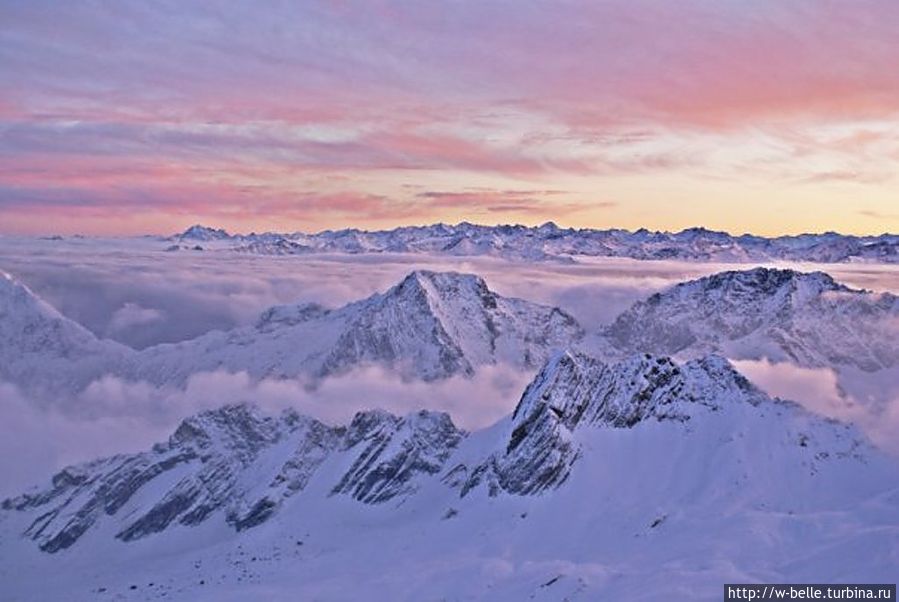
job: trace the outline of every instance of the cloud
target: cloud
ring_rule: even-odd
[[[618,205],[613,202],[567,202],[559,199],[567,196],[566,191],[554,190],[501,190],[481,187],[457,191],[444,191],[430,190],[417,193],[416,197],[422,205],[430,209],[447,208],[462,209],[473,215],[495,213],[509,213],[521,215],[531,214],[539,216],[551,213],[558,218],[567,217],[591,209],[610,208]]]
[[[19,493],[29,486],[47,480],[53,472],[67,465],[114,454],[139,452],[168,437],[182,419],[196,413],[234,403],[252,403],[272,414],[290,407],[330,424],[347,424],[358,411],[379,408],[401,415],[422,409],[449,412],[457,426],[468,429],[477,429],[489,425],[512,411],[531,375],[507,366],[487,366],[471,378],[457,377],[434,383],[408,382],[381,368],[364,368],[317,384],[305,379],[252,381],[245,373],[210,372],[192,375],[184,389],[157,388],[143,382],[134,383],[107,376],[92,383],[74,399],[35,400],[26,398],[11,385],[0,382],[0,475],[0,497]]]
[[[899,389],[896,384],[899,380],[899,369],[889,369],[871,373],[864,373],[850,369],[836,370],[828,368],[803,368],[789,362],[773,362],[769,360],[730,360],[735,368],[770,395],[798,402],[807,409],[817,414],[856,425],[876,444],[884,449],[899,454],[899,444],[896,440],[896,434],[899,430]]]
[[[119,309],[114,312],[109,324],[109,329],[114,332],[125,330],[136,327],[143,327],[156,322],[162,321],[165,317],[165,313],[157,309],[145,308],[135,303],[127,302]]]
[[[268,306],[286,303],[315,302],[334,307],[389,288],[413,269],[453,270],[480,274],[497,293],[562,307],[595,332],[633,302],[675,283],[734,267],[725,265],[604,258],[568,265],[506,262],[493,258],[392,255],[285,257],[229,256],[227,262],[214,253],[163,253],[164,240],[86,240],[40,241],[0,238],[4,268],[57,308],[95,331],[137,347],[193,337],[213,329],[249,324]],[[359,409],[379,406],[401,414],[420,408],[447,410],[458,424],[471,430],[490,423],[513,409],[532,374],[497,365],[480,371],[474,379],[457,378],[431,384],[406,382],[378,368],[364,368],[315,386],[305,379],[251,382],[247,375],[218,372],[195,375],[184,390],[158,389],[145,383],[131,383],[108,377],[94,382],[78,399],[27,400],[8,385],[0,385],[0,483],[12,494],[64,464],[120,452],[140,451],[167,436],[183,416],[229,403],[249,401],[273,411],[289,406],[332,423],[345,423]],[[770,393],[797,400],[818,413],[856,422],[878,443],[891,447],[898,431],[899,373],[886,371],[875,374],[804,369],[765,361],[734,363]],[[874,290],[899,290],[899,274],[888,266],[842,265],[830,270],[839,281]]]
[[[768,360],[730,360],[735,368],[746,376],[770,395],[802,403],[805,407],[819,414],[841,419],[852,418],[860,413],[858,406],[839,388],[838,375],[834,370],[826,368],[803,368],[787,362],[772,362]]]
[[[82,227],[101,232],[136,231],[149,223],[170,225],[186,214],[266,224],[285,220],[331,228],[348,222],[411,221],[422,215],[401,187],[410,177],[436,191],[460,181],[508,186],[565,188],[569,196],[557,203],[497,201],[475,206],[480,212],[538,219],[578,212],[596,190],[609,197],[694,199],[692,181],[724,180],[752,188],[781,171],[820,190],[848,180],[883,195],[884,178],[895,172],[899,81],[894,65],[899,9],[888,0],[859,4],[812,0],[741,3],[698,0],[674,3],[643,1],[536,3],[524,9],[509,3],[462,2],[462,8],[439,5],[400,12],[372,6],[337,7],[331,3],[286,4],[260,11],[242,3],[216,8],[164,1],[141,7],[71,4],[50,13],[32,2],[4,5],[4,23],[14,35],[3,36],[0,112],[0,208],[8,231]],[[650,174],[665,177],[637,185],[619,178]],[[807,134],[850,127],[854,130],[825,138]],[[701,187],[704,196],[718,197],[712,187]]]
[[[884,182],[892,178],[892,173],[875,173],[868,171],[846,170],[833,170],[831,171],[824,171],[811,174],[805,177],[802,181],[811,183],[824,182],[838,182],[861,183]]]
[[[861,215],[880,221],[899,221],[899,213],[891,213],[872,210],[861,210],[857,212]]]
[[[183,417],[205,410],[235,403],[254,403],[271,411],[292,408],[332,424],[346,424],[359,410],[380,408],[401,415],[423,409],[449,412],[457,424],[468,429],[478,429],[490,425],[513,410],[522,391],[534,375],[510,366],[497,365],[483,367],[472,377],[459,376],[434,382],[408,381],[388,370],[376,366],[361,367],[346,374],[319,381],[303,378],[253,381],[245,372],[232,373],[220,371],[193,374],[183,389],[155,387],[145,382],[128,382],[112,376],[106,376],[93,382],[73,400],[57,402],[53,405],[66,415],[83,419],[119,417],[145,419],[148,423],[172,425]]]
[[[137,452],[146,448],[165,437],[168,425],[155,423],[140,416],[101,416],[81,417],[68,415],[52,407],[40,407],[31,400],[25,398],[11,385],[0,382],[0,454],[0,498],[21,493],[28,487],[48,480],[52,473],[63,466],[117,453]]]
[[[233,254],[225,262],[219,253],[163,253],[166,242],[154,240],[95,241],[75,239],[59,241],[23,241],[2,243],[5,268],[52,305],[99,336],[106,336],[137,348],[196,337],[211,330],[251,324],[269,306],[312,301],[333,308],[389,288],[414,269],[453,270],[480,274],[497,293],[567,308],[589,328],[596,328],[630,303],[681,279],[711,273],[721,266],[693,264],[642,263],[630,260],[608,259],[596,264],[583,262],[569,266],[530,264],[511,266],[506,262],[490,258],[389,254],[342,256],[271,257]],[[153,323],[122,325],[126,316],[131,320],[153,318]]]

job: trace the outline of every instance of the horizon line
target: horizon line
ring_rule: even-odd
[[[704,225],[691,226],[676,230],[662,230],[645,227],[635,229],[611,226],[604,227],[560,225],[553,219],[536,225],[528,225],[522,222],[490,223],[463,220],[455,223],[441,221],[399,225],[380,228],[369,228],[350,226],[309,231],[301,230],[253,230],[249,232],[233,231],[224,227],[212,226],[199,222],[194,222],[175,232],[154,232],[110,234],[88,234],[77,232],[66,234],[56,231],[48,231],[28,234],[15,232],[5,232],[0,228],[0,236],[7,237],[32,239],[63,238],[122,239],[152,237],[172,238],[184,234],[194,228],[223,232],[232,237],[243,237],[270,234],[281,235],[302,234],[310,236],[318,236],[329,233],[354,232],[373,234],[389,232],[404,229],[426,228],[440,226],[456,228],[466,226],[481,228],[520,228],[530,230],[552,227],[565,231],[582,232],[623,232],[629,234],[635,234],[642,231],[652,234],[675,235],[694,230],[726,235],[733,238],[753,237],[771,240],[781,238],[793,238],[803,236],[818,236],[835,235],[843,237],[864,238],[874,238],[899,236],[899,232],[884,231],[877,233],[851,234],[835,230],[817,231],[798,231],[769,235],[758,234],[748,231],[737,234],[729,230],[712,228]]]

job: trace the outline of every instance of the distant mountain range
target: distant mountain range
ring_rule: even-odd
[[[273,255],[300,255],[314,253],[423,253],[460,256],[488,256],[527,261],[572,261],[579,257],[624,257],[642,260],[676,260],[744,263],[786,260],[791,261],[825,263],[858,262],[899,263],[899,235],[859,236],[844,235],[832,232],[769,238],[747,234],[736,236],[724,232],[693,228],[674,233],[666,232],[561,228],[551,222],[535,227],[516,225],[482,226],[463,222],[456,225],[441,224],[404,227],[381,231],[349,229],[316,233],[269,233],[241,235],[197,225],[167,239],[167,250],[227,249],[234,252]]]

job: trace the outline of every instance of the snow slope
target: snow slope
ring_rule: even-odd
[[[643,351],[685,357],[695,357],[717,352],[733,359],[756,359],[766,357],[774,361],[789,361],[804,367],[814,368],[848,366],[869,372],[899,366],[899,297],[888,293],[877,294],[844,286],[822,272],[804,273],[789,270],[758,268],[750,270],[725,272],[681,284],[638,303],[618,317],[604,333],[608,340],[610,353]]]
[[[639,354],[612,365],[573,352],[554,355],[525,391],[514,413],[494,426],[468,435],[455,429],[447,416],[425,412],[401,418],[378,412],[360,413],[348,428],[329,427],[291,413],[275,419],[238,405],[187,419],[168,441],[141,455],[107,459],[60,472],[49,486],[4,502],[0,518],[0,581],[5,600],[134,600],[354,600],[471,600],[716,599],[724,582],[893,582],[899,565],[899,467],[846,425],[814,416],[794,404],[768,398],[716,356],[677,365],[668,358]]]
[[[192,374],[223,369],[234,372],[245,371],[254,379],[305,376],[322,377],[342,373],[364,364],[380,364],[398,372],[402,377],[428,381],[456,375],[472,375],[479,366],[502,363],[523,368],[536,368],[554,349],[570,345],[584,336],[581,328],[573,318],[561,310],[495,294],[478,276],[449,272],[414,271],[390,290],[330,311],[318,305],[280,306],[267,310],[253,326],[225,332],[214,332],[184,343],[152,347],[135,356],[128,378],[160,384],[181,384]]]
[[[523,369],[536,369],[553,350],[574,344],[583,337],[583,329],[572,317],[560,309],[496,295],[478,276],[449,272],[414,271],[390,290],[333,310],[313,304],[278,306],[266,310],[252,326],[226,331],[214,331],[183,343],[158,345],[137,351],[114,342],[97,339],[92,333],[63,316],[10,277],[0,277],[0,379],[15,383],[31,394],[73,395],[104,375],[161,386],[183,386],[193,374],[216,371],[245,372],[253,379],[306,377],[316,379],[339,374],[364,365],[381,365],[405,378],[429,381],[457,375],[470,376],[482,365],[503,364]]]
[[[404,378],[430,381],[458,375],[471,376],[480,366],[502,364],[533,371],[555,349],[581,346],[584,334],[580,325],[565,311],[495,294],[478,276],[448,272],[416,271],[387,291],[333,310],[312,304],[282,305],[265,310],[253,326],[211,332],[183,343],[160,345],[138,352],[113,342],[102,340],[60,314],[10,277],[0,278],[0,380],[12,382],[37,395],[72,394],[106,374],[160,386],[183,386],[192,375],[213,371],[246,372],[252,379],[297,377],[319,379],[374,364],[396,372]],[[644,351],[688,359],[714,353],[737,359],[788,361],[804,367],[850,369],[866,373],[899,368],[899,301],[895,295],[850,289],[825,274],[758,268],[752,270],[725,272],[681,284],[635,304],[600,333],[598,345],[592,340],[582,344],[593,353],[612,359]]]
[[[104,374],[117,369],[134,351],[114,341],[100,340],[85,328],[65,317],[38,297],[28,288],[5,273],[0,271],[0,380],[21,384],[28,392],[39,395],[62,390],[77,390]]]

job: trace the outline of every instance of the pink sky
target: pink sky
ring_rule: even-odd
[[[86,4],[0,1],[0,232],[78,232],[116,234],[175,231],[197,221],[241,231],[273,229],[372,228],[439,221],[556,223],[579,226],[677,229],[694,225],[764,234],[830,230],[866,234],[899,230],[899,68],[899,2],[741,0],[592,2],[321,3],[177,2]]]

